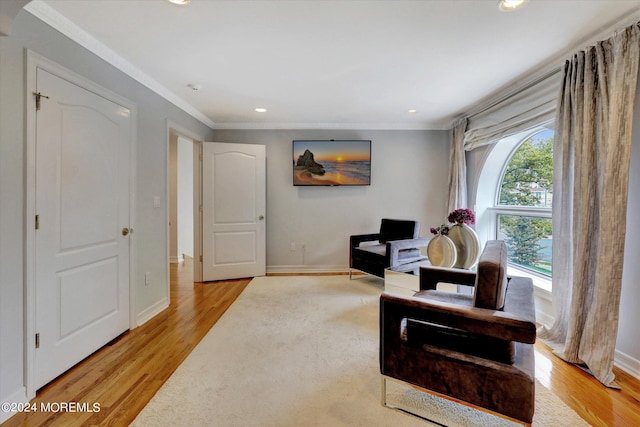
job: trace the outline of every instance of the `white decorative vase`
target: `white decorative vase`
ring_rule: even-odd
[[[427,247],[427,254],[431,265],[441,267],[452,267],[456,262],[457,252],[455,244],[449,237],[442,235],[437,235],[430,240]]]
[[[472,228],[465,224],[456,224],[450,227],[448,238],[453,242],[456,248],[457,254],[456,260],[453,267],[458,268],[468,269],[474,266],[478,260],[480,249],[479,241],[476,233]]]

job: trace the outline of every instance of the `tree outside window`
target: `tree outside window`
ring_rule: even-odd
[[[552,228],[551,214],[553,179],[553,130],[544,130],[533,135],[524,141],[511,156],[504,173],[500,189],[498,204],[498,237],[506,242],[509,249],[509,261],[514,264],[550,276],[552,271],[551,254]]]

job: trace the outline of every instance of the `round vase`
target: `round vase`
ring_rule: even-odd
[[[430,240],[427,247],[427,254],[431,265],[441,267],[452,267],[456,262],[457,253],[455,244],[449,237],[442,235],[437,235]]]
[[[456,260],[453,267],[458,268],[468,269],[475,265],[479,257],[480,247],[479,241],[476,233],[472,228],[465,224],[456,224],[451,226],[448,236],[455,246],[457,254]]]

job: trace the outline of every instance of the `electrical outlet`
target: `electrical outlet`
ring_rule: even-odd
[[[150,272],[146,272],[145,275],[145,286],[146,286],[150,285],[151,279],[151,274]]]
[[[296,251],[296,244],[292,242],[290,245],[290,250],[292,251]]]

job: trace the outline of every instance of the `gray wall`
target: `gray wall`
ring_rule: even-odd
[[[40,21],[25,11],[20,11],[14,23],[10,37],[0,37],[0,402],[23,394],[24,348],[24,245],[23,241],[25,206],[25,112],[24,49],[28,48],[118,94],[136,103],[138,111],[137,134],[137,148],[136,213],[138,218],[134,235],[138,249],[134,256],[138,274],[131,284],[135,291],[135,309],[138,314],[167,298],[167,231],[168,215],[165,208],[167,161],[167,119],[199,135],[212,136],[210,129],[181,110]],[[162,205],[160,209],[153,209],[153,196],[161,197]],[[152,281],[150,286],[144,286],[145,271],[151,272]]]
[[[446,218],[445,206],[447,190],[449,149],[449,131],[319,130],[215,130],[214,141],[265,145],[267,158],[267,272],[284,271],[347,270],[349,234],[378,232],[382,217],[416,219],[422,222],[421,236],[429,236],[429,226],[441,224]],[[372,139],[372,174],[370,186],[354,187],[294,187],[292,183],[292,143],[293,139]],[[291,252],[291,243],[295,244],[296,250]],[[302,243],[307,249],[301,251]]]
[[[631,358],[625,362],[632,369],[636,376],[640,378],[640,321],[640,311],[637,306],[640,301],[640,264],[638,260],[640,252],[640,207],[640,192],[637,187],[640,182],[640,83],[637,88],[634,108],[633,131],[629,183],[626,236],[619,236],[625,239],[625,250],[620,308],[620,317],[617,346],[617,350],[622,353],[621,358]]]

